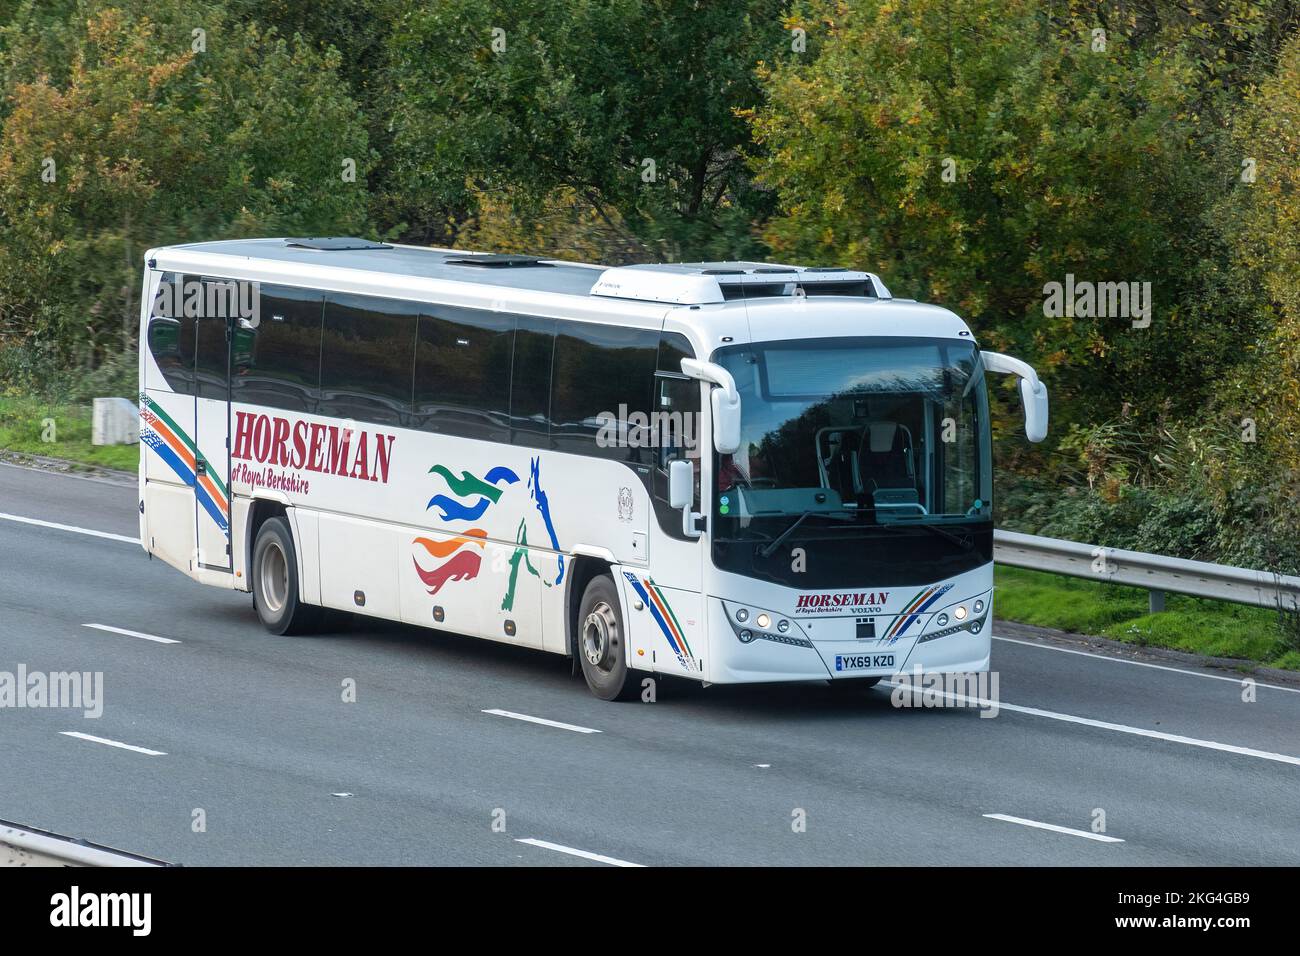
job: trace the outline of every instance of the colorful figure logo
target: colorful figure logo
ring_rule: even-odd
[[[494,467],[481,478],[463,470],[458,477],[442,464],[429,468],[429,473],[440,477],[452,494],[435,494],[426,504],[426,511],[436,509],[437,516],[442,522],[476,521],[501,500],[505,488],[520,481],[515,472],[504,466]],[[488,536],[485,528],[473,527],[461,532],[455,537],[439,542],[420,536],[413,542],[435,559],[447,559],[431,570],[426,570],[417,558],[413,558],[417,573],[433,596],[450,581],[470,580],[478,577]],[[548,587],[561,583],[565,572],[564,555],[557,554],[558,572],[553,582],[543,577],[530,559],[527,531],[528,520],[526,514],[520,517],[515,533],[515,548],[508,562],[509,571],[507,588],[500,607],[504,611],[512,611],[520,567],[524,568]],[[558,553],[559,545],[550,512],[548,499],[540,483],[540,458],[532,458],[528,484],[529,496],[543,523],[551,548]]]

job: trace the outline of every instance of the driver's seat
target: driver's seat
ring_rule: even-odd
[[[895,422],[880,421],[868,423],[863,430],[863,445],[859,452],[859,464],[863,487],[869,492],[878,489],[916,488],[916,482],[913,461],[911,435],[907,428]]]

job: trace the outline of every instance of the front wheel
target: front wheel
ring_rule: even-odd
[[[585,679],[593,694],[603,700],[631,700],[638,694],[637,680],[627,664],[627,642],[623,627],[618,597],[614,581],[607,575],[598,575],[588,583],[581,601],[578,618],[577,651]]]
[[[320,623],[321,608],[303,603],[300,598],[296,556],[289,525],[283,517],[271,517],[261,525],[254,545],[251,580],[255,607],[262,624],[274,634],[301,634],[315,629]]]

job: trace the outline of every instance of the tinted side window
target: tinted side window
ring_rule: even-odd
[[[184,315],[183,303],[180,299],[180,277],[174,273],[164,273],[154,298],[147,333],[148,347],[168,386],[176,393],[192,395],[195,334],[195,319]]]
[[[513,315],[447,306],[425,306],[426,313],[420,316],[415,361],[415,411],[418,427],[432,432],[493,441],[508,441],[509,390],[514,321]]]
[[[549,440],[550,408],[550,384],[556,319],[516,316],[510,397],[510,443],[527,447],[546,448]]]
[[[392,425],[404,424],[412,398],[414,348],[419,305],[402,301],[330,293],[325,302],[320,365],[320,414]]]
[[[230,280],[206,278],[202,280],[203,305],[196,326],[196,365],[195,378],[198,397],[225,401],[227,397],[227,330],[229,325],[238,325],[238,285]]]
[[[696,354],[687,336],[673,332],[665,332],[660,340],[658,370],[664,372],[675,375],[683,374],[680,363],[681,358],[695,358]]]
[[[551,407],[552,445],[556,450],[636,462],[651,459],[644,430],[656,409],[651,400],[659,332],[591,323],[565,322],[556,335]]]
[[[260,292],[259,325],[238,343],[232,354],[231,388],[233,401],[265,405],[295,411],[314,411],[319,380],[323,296],[320,292],[278,286],[262,285]]]

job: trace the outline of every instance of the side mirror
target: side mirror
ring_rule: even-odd
[[[669,463],[668,474],[668,495],[670,507],[676,510],[687,509],[693,504],[694,496],[694,476],[693,467],[688,459],[675,459]]]
[[[1029,379],[1021,379],[1019,384],[1025,418],[1025,428],[1027,440],[1034,443],[1041,442],[1047,434],[1049,417],[1048,395],[1045,386],[1039,381],[1036,389]]]
[[[723,388],[716,388],[711,391],[711,403],[714,425],[714,444],[719,454],[727,455],[736,453],[740,444],[740,400],[738,394],[730,397]]]
[[[682,372],[692,378],[709,382],[719,387],[711,390],[711,406],[713,421],[713,444],[718,453],[725,455],[736,453],[740,445],[741,402],[733,377],[726,369],[715,363],[685,358],[681,362]]]
[[[1023,361],[1000,353],[981,352],[984,367],[987,371],[1014,374],[1020,377],[1019,386],[1024,410],[1026,437],[1031,442],[1041,442],[1046,436],[1049,420],[1049,405],[1046,387],[1042,384],[1033,368]]]
[[[702,532],[697,529],[697,520],[701,516],[692,510],[695,495],[694,480],[694,467],[688,459],[675,459],[668,464],[668,495],[670,507],[681,510],[683,534],[689,538],[699,538]]]

